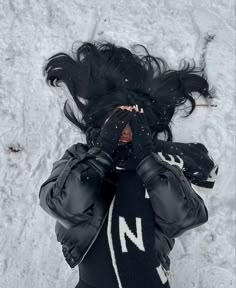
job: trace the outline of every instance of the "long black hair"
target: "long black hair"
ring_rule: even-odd
[[[209,85],[204,72],[204,68],[197,67],[194,60],[190,63],[184,59],[181,60],[178,70],[170,69],[164,59],[150,55],[146,47],[142,45],[138,44],[132,46],[133,51],[137,48],[141,48],[146,54],[133,53],[128,49],[108,42],[104,43],[96,42],[92,43],[88,42],[83,42],[81,46],[70,56],[65,53],[58,53],[49,58],[43,69],[43,75],[46,76],[46,81],[49,86],[59,87],[62,81],[68,88],[78,109],[83,116],[79,119],[76,115],[66,99],[63,110],[66,117],[81,130],[88,135],[89,132],[98,134],[105,120],[116,107],[122,105],[132,105],[136,104],[144,109],[152,134],[153,142],[157,138],[159,133],[164,132],[167,137],[167,141],[172,141],[172,135],[170,124],[177,107],[183,105],[189,99],[190,109],[184,117],[189,116],[195,108],[196,103],[192,93],[198,91],[198,95],[208,98],[214,98],[209,89]]]

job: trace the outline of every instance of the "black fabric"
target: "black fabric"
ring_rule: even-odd
[[[131,142],[129,143],[119,143],[114,151],[113,158],[114,167],[118,166],[121,168],[125,168],[128,170],[133,170],[136,168],[137,164],[137,162],[133,154],[133,146]],[[115,170],[116,172],[116,169]]]
[[[101,128],[99,127],[94,127],[90,126],[86,131],[85,136],[86,134],[86,141],[89,149],[90,148],[91,148],[95,146],[96,139],[97,139],[100,134],[101,130]]]
[[[155,219],[153,210],[149,198],[145,192],[145,188],[141,180],[135,171],[123,169],[120,173],[117,183],[117,189],[116,194],[113,200],[114,201],[109,210],[110,223],[111,227],[109,231],[113,244],[109,246],[110,250],[114,252],[113,261],[117,268],[116,274],[122,288],[145,288],[143,287],[156,288],[169,287],[167,278],[164,271],[160,265],[161,264],[155,249]],[[158,273],[162,272],[162,280]]]
[[[118,285],[115,274],[112,264],[111,257],[108,244],[107,235],[107,227],[108,217],[107,217],[100,232],[96,240],[90,249],[88,253],[84,259],[79,265],[79,277],[85,282],[89,285],[96,288],[118,288]]]
[[[100,134],[97,139],[95,145],[97,147],[99,147],[110,155],[112,156],[112,155],[122,133],[122,132],[126,125],[129,121],[132,115],[129,111],[118,108],[109,118],[109,119],[104,125],[101,130]]]
[[[147,156],[153,151],[153,146],[151,132],[148,123],[146,119],[145,113],[137,112],[132,111],[133,116],[130,121],[131,128],[132,132],[132,140],[134,151],[134,156],[137,157],[137,164]]]
[[[94,286],[88,285],[86,282],[81,279],[80,279],[78,283],[75,288],[97,288]]]
[[[163,160],[173,165],[173,160],[181,168],[184,174],[191,182],[191,183],[201,187],[212,189],[214,186],[216,177],[219,171],[219,164],[215,163],[213,159],[209,154],[208,150],[204,144],[198,142],[188,143],[174,142],[159,140],[158,139],[154,145],[154,152],[158,154]]]

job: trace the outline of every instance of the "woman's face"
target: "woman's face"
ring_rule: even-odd
[[[122,132],[121,136],[119,140],[119,142],[127,143],[132,142],[132,131],[130,126],[128,122]]]
[[[121,136],[119,140],[120,143],[127,143],[132,142],[132,131],[130,126],[129,123],[127,123],[121,134]],[[109,117],[105,120],[104,124],[108,121]]]
[[[129,123],[127,123],[121,134],[119,141],[120,145],[122,143],[127,143],[132,142],[132,132],[131,127]],[[123,106],[119,106],[123,111],[124,109],[129,111],[136,110],[134,111],[139,112],[143,113],[143,108],[139,111],[139,109],[138,105],[129,106],[125,105],[121,105]],[[103,125],[107,122],[110,117],[110,115],[105,121]],[[118,108],[117,106],[116,110]]]

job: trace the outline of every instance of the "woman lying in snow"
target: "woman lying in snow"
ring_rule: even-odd
[[[77,143],[68,148],[60,159],[54,163],[49,177],[42,185],[39,192],[40,206],[50,215],[56,219],[55,231],[58,240],[61,244],[64,257],[71,268],[78,265],[80,278],[76,288],[147,288],[169,287],[168,274],[170,270],[170,259],[168,255],[173,248],[176,238],[189,230],[204,224],[208,219],[208,212],[203,200],[193,188],[192,184],[208,188],[213,188],[218,167],[209,155],[206,147],[201,143],[185,143],[173,142],[170,123],[177,107],[190,100],[191,108],[186,117],[192,113],[196,106],[192,93],[196,92],[206,99],[211,97],[208,83],[203,74],[203,69],[197,69],[194,62],[192,66],[185,61],[179,70],[170,70],[163,59],[151,56],[143,45],[136,46],[143,48],[147,55],[141,56],[133,53],[127,49],[110,43],[101,44],[85,42],[78,49],[74,58],[64,53],[59,53],[48,59],[43,71],[48,85],[57,86],[63,81],[68,88],[83,118],[76,117],[67,100],[64,106],[64,112],[67,118],[86,135],[87,143]],[[163,132],[167,140],[158,140],[158,135]]]

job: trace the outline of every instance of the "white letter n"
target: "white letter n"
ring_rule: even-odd
[[[129,238],[140,250],[145,251],[144,244],[143,245],[142,231],[141,218],[137,217],[139,218],[136,217],[136,224],[137,238],[134,234],[129,228],[126,222],[124,217],[119,216],[119,232],[122,250],[122,252],[128,252],[126,244],[125,233]]]

